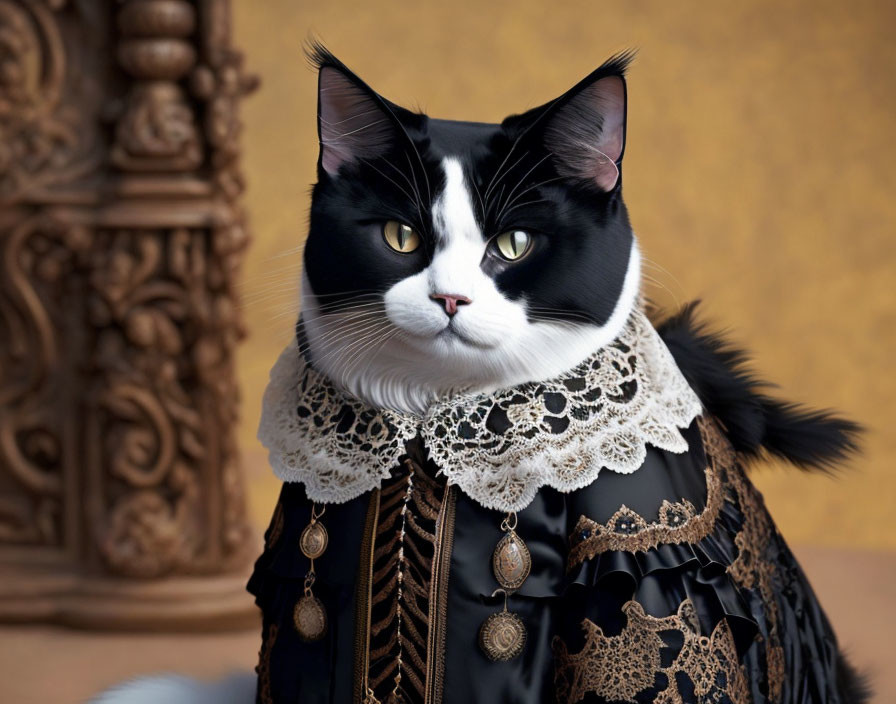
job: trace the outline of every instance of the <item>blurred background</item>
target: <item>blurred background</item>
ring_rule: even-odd
[[[669,310],[698,297],[705,315],[752,353],[756,372],[777,384],[782,398],[835,409],[869,427],[864,454],[836,479],[808,475],[770,463],[753,473],[781,530],[796,550],[856,662],[876,675],[880,703],[896,695],[887,638],[895,625],[888,597],[896,584],[896,533],[889,528],[896,505],[894,378],[890,362],[896,337],[896,175],[893,136],[896,125],[896,5],[887,1],[765,0],[738,3],[650,0],[550,3],[528,0],[430,2],[233,0],[234,42],[263,86],[242,105],[245,199],[252,236],[240,286],[249,335],[237,355],[243,402],[238,433],[244,459],[251,519],[260,532],[269,520],[279,487],[254,436],[269,368],[290,338],[299,307],[298,282],[316,154],[316,78],[302,55],[302,42],[311,31],[376,90],[400,104],[443,118],[496,121],[556,97],[616,51],[635,46],[640,52],[629,74],[629,120],[624,172],[625,198],[646,259],[645,280],[648,296]],[[78,701],[77,695],[39,685],[53,656],[69,664],[91,651],[100,672],[83,684],[84,693],[133,673],[171,668],[206,676],[254,666],[259,634],[142,638],[128,657],[132,641],[115,636],[59,634],[48,647],[28,631],[0,640],[0,665],[10,663],[13,649],[36,657],[20,671],[13,701]]]

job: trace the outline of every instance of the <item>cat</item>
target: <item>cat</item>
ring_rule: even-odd
[[[372,407],[422,417],[439,401],[463,394],[480,394],[559,377],[617,339],[641,302],[641,254],[622,196],[627,102],[625,74],[634,54],[617,54],[556,99],[495,124],[441,120],[407,110],[379,95],[323,46],[313,42],[308,54],[319,76],[318,131],[320,146],[302,274],[302,314],[296,330],[299,348],[311,366],[340,390]],[[745,461],[771,452],[803,468],[829,469],[856,450],[858,426],[825,411],[814,411],[772,398],[746,367],[746,356],[699,322],[694,304],[656,325],[661,338],[707,413],[717,420],[731,445]],[[839,654],[832,654],[824,675],[841,703],[866,701],[868,687]],[[141,682],[99,701],[136,703]],[[195,682],[180,700],[172,693],[165,701],[213,701],[197,693]]]

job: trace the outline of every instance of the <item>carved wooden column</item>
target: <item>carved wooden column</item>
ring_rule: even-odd
[[[0,620],[47,620],[81,626],[109,628],[228,627],[254,620],[256,610],[243,586],[253,554],[234,433],[238,407],[233,354],[243,331],[236,299],[236,279],[248,236],[239,203],[242,183],[238,167],[238,102],[253,86],[230,42],[228,0],[0,0],[0,572]]]

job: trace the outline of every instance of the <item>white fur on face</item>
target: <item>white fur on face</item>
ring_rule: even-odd
[[[449,157],[443,161],[446,183],[433,206],[433,225],[437,241],[434,257],[426,269],[393,285],[384,295],[383,309],[323,315],[306,277],[303,283],[303,315],[312,359],[317,368],[349,392],[377,406],[422,414],[436,399],[461,391],[487,391],[524,382],[551,378],[571,368],[619,334],[635,302],[640,284],[640,254],[634,241],[622,292],[612,315],[604,326],[562,322],[528,322],[525,302],[506,299],[480,267],[488,243],[477,222],[460,161]],[[448,316],[442,303],[429,298],[434,294],[464,295],[471,303],[459,306],[454,318]]]

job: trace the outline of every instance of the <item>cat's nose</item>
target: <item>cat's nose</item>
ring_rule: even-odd
[[[456,313],[459,305],[471,304],[471,299],[462,295],[437,293],[430,296],[431,299],[437,302],[443,302],[446,313],[450,316],[454,316]]]

